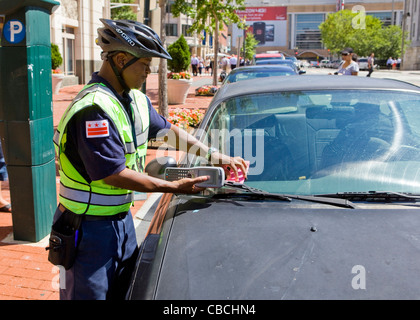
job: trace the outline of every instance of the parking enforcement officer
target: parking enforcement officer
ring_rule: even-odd
[[[66,271],[64,283],[60,284],[60,299],[103,299],[124,298],[137,254],[137,242],[130,207],[132,203],[132,191],[154,192],[195,193],[203,190],[194,186],[198,183],[204,181],[208,178],[201,177],[170,182],[154,178],[141,173],[144,166],[148,139],[155,137],[161,129],[172,130],[179,139],[186,140],[188,147],[198,148],[204,154],[212,152],[212,158],[229,164],[236,173],[238,168],[245,172],[246,165],[243,159],[238,157],[232,158],[212,150],[181,129],[171,124],[156,112],[148,98],[138,90],[142,85],[150,71],[149,67],[152,57],[171,59],[156,33],[147,26],[134,21],[101,19],[104,27],[98,29],[97,43],[103,50],[101,55],[103,63],[99,72],[93,74],[91,81],[80,92],[66,111],[59,124],[54,138],[60,166],[60,186],[59,197],[60,203],[55,213],[54,222],[64,215],[73,215],[83,217],[76,241],[79,243],[75,260],[71,268]]]

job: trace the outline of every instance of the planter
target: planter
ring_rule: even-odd
[[[192,84],[192,79],[167,79],[167,87],[168,95],[167,93],[168,99],[168,104],[172,105],[177,104],[184,104],[190,88]]]
[[[61,89],[61,84],[64,78],[64,74],[60,73],[53,73],[52,76],[52,88],[53,94],[58,94],[59,92],[60,87]]]

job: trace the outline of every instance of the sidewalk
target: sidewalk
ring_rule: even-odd
[[[0,300],[59,300],[58,287],[58,281],[59,277],[58,268],[49,263],[47,259],[47,252],[45,248],[48,244],[48,237],[37,243],[27,243],[13,240],[12,214],[0,212]],[[84,85],[77,85],[61,88],[59,94],[53,96],[53,115],[54,127],[56,127],[63,113],[71,101],[77,94]],[[169,108],[195,108],[206,109],[211,101],[212,97],[195,97],[195,89],[200,86],[213,83],[211,76],[204,76],[200,77],[194,77],[193,85],[190,89],[185,105],[170,105]],[[158,74],[150,74],[146,83],[146,93],[149,97],[154,107],[158,107]],[[10,201],[9,187],[8,182],[3,182],[2,187],[2,194],[5,199]],[[132,209],[133,217],[141,207],[144,201],[137,201]],[[147,154],[147,162],[155,157],[156,149],[149,148]]]

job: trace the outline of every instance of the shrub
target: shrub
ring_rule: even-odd
[[[58,45],[54,44],[51,44],[51,58],[52,68],[53,70],[58,68],[62,63],[63,60],[61,55],[59,51]]]
[[[179,39],[172,44],[168,46],[168,53],[171,55],[172,59],[167,62],[169,70],[175,73],[179,73],[188,69],[190,64],[191,58],[189,47],[183,35],[181,35]]]

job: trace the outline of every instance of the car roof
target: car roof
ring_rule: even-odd
[[[248,66],[238,67],[232,70],[230,73],[235,73],[243,71],[269,71],[274,70],[272,71],[279,70],[293,70],[293,68],[288,64],[275,64],[273,65],[254,65]]]
[[[282,57],[284,56],[280,53],[259,53],[261,54],[257,54],[256,53],[255,58],[259,58],[276,57]]]
[[[390,79],[371,78],[354,76],[317,75],[294,75],[286,77],[276,77],[274,82],[272,77],[262,78],[257,81],[253,80],[244,80],[240,82],[232,83],[226,85],[219,88],[210,105],[209,109],[213,106],[218,104],[222,101],[235,96],[282,91],[296,91],[319,90],[326,90],[377,89],[400,90],[408,90],[420,93],[420,87],[406,82]]]

